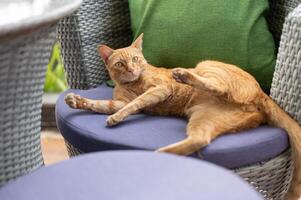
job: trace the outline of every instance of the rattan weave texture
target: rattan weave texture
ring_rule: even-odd
[[[99,56],[95,53],[97,45],[101,43],[111,45],[113,48],[127,46],[131,41],[127,0],[120,0],[98,1],[98,5],[91,1],[85,0],[82,6],[82,10],[71,17],[61,22],[58,31],[61,44],[65,67],[68,77],[68,83],[71,88],[84,89],[96,86],[102,80],[106,79],[106,72],[102,64],[99,64]],[[281,39],[279,51],[277,57],[277,63],[271,91],[271,97],[283,108],[300,123],[301,121],[301,62],[300,64],[301,56],[301,29],[300,6],[301,0],[269,0],[271,9],[267,16],[270,29],[274,36],[277,45]],[[235,170],[235,172],[243,177],[268,199],[278,200],[283,199],[284,195],[288,189],[292,174],[292,163],[290,149],[284,153],[268,161]],[[82,152],[66,142],[70,156],[74,156],[84,152]],[[94,12],[98,13],[96,21],[100,24],[95,24],[95,20],[86,21],[86,17]],[[94,66],[87,66],[87,59],[91,59],[89,63]],[[88,38],[89,42],[82,42]],[[105,9],[100,12],[100,8]],[[87,35],[85,38],[81,35]],[[69,48],[74,46],[75,49]],[[295,9],[299,4],[299,8]],[[85,26],[84,30],[81,26]],[[92,48],[95,48],[94,53]],[[113,34],[115,30],[117,33]]]
[[[293,162],[291,158],[291,150],[287,150],[281,154],[267,161],[265,161],[249,166],[244,167],[237,169],[232,170],[243,178],[253,186],[263,195],[265,199],[270,200],[280,200],[284,199],[285,195],[288,190],[292,177],[293,169]]]
[[[106,44],[114,48],[119,48],[129,45],[131,41],[131,34],[129,16],[128,2],[125,0],[84,0],[82,5],[78,11],[69,17],[60,22],[57,30],[58,32],[58,38],[60,42],[62,51],[61,51],[64,64],[67,75],[67,80],[70,87],[78,89],[85,89],[98,86],[103,80],[108,80],[107,72],[98,54],[97,47],[100,44]]]
[[[104,66],[97,53],[96,47],[100,44],[108,44],[114,48],[118,48],[126,46],[131,42],[131,36],[129,12],[128,4],[127,0],[84,0],[84,1],[79,10],[71,16],[60,21],[57,31],[59,40],[61,45],[63,61],[64,62],[68,83],[70,88],[79,89],[86,89],[97,86],[99,84],[108,77]],[[296,7],[301,3],[301,0],[269,0],[270,4],[270,11],[268,14],[268,22],[271,30],[277,43],[279,43],[283,25],[286,16]]]
[[[279,43],[281,36],[283,25],[286,17],[289,13],[293,11],[293,9],[297,7],[301,2],[301,0],[269,0],[270,4],[270,12],[269,12],[267,17],[269,26],[272,33],[277,44]]]
[[[301,3],[287,18],[286,23],[284,24],[282,36],[279,49],[278,58],[274,74],[272,88],[271,93],[271,97],[287,112],[296,120],[301,124]]]
[[[75,147],[66,140],[63,141],[65,141],[65,145],[66,145],[69,157],[73,157],[77,156],[81,154],[83,154],[85,153],[81,150]]]
[[[0,186],[10,180],[27,173],[34,169],[38,168],[43,165],[43,161],[40,144],[41,110],[44,78],[52,46],[55,40],[55,25],[51,26],[38,31],[30,35],[19,37],[16,39],[0,43],[0,111]]]

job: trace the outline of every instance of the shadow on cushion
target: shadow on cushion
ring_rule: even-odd
[[[64,103],[64,98],[67,93],[72,92],[93,99],[112,99],[112,89],[103,84],[97,88],[86,90],[68,90],[61,94],[56,104],[56,118],[58,127],[64,138],[75,147],[85,152],[91,152],[109,150],[134,149],[153,150],[180,141],[186,137],[185,132],[187,120],[182,118],[172,117],[152,116],[144,114],[140,114],[132,115],[120,124],[114,127],[106,127],[106,122],[107,115],[100,114],[87,111],[72,109]],[[229,168],[236,168],[252,164],[272,158],[278,155],[288,148],[289,144],[287,135],[282,129],[273,127],[267,125],[263,125],[257,128],[233,134],[226,134],[217,138],[209,145],[192,156]]]

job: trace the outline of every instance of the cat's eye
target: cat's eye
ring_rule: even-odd
[[[138,57],[136,56],[135,55],[132,59],[132,62],[137,62],[138,61]]]
[[[117,67],[122,67],[123,65],[123,63],[122,62],[118,62],[113,65]]]

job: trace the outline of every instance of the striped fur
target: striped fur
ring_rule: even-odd
[[[126,48],[114,50],[106,46],[99,46],[99,52],[106,65],[111,77],[115,81],[114,100],[93,100],[84,98],[74,94],[68,94],[65,102],[73,108],[85,109],[107,114],[112,114],[107,119],[107,126],[116,125],[134,113],[143,112],[160,115],[173,115],[187,117],[189,121],[187,127],[187,138],[175,144],[160,148],[157,152],[167,152],[182,155],[187,155],[197,151],[208,144],[219,135],[256,127],[267,122],[285,129],[290,137],[295,164],[294,177],[287,197],[291,200],[297,199],[300,194],[301,186],[301,127],[273,102],[261,89],[259,85],[251,75],[236,66],[215,61],[207,61],[201,62],[193,69],[176,68],[172,70],[164,68],[157,68],[147,63],[142,54],[142,34],[132,45]]]

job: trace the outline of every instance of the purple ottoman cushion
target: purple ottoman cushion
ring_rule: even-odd
[[[129,151],[117,151],[113,152],[107,152],[88,154],[54,165],[42,168],[28,175],[22,177],[6,185],[0,189],[0,200],[81,200],[85,199],[90,200],[155,200],[164,199],[181,200],[185,199],[194,200],[204,199],[211,200],[264,200],[255,190],[239,177],[231,172],[222,168],[206,162],[201,162],[194,159],[164,154],[158,154],[149,152]]]
[[[56,105],[56,116],[58,128],[66,140],[74,146],[85,152],[91,152],[107,150],[128,149],[134,149],[153,150],[180,141],[186,137],[185,131],[187,120],[181,118],[171,117],[153,116],[142,114],[133,115],[115,127],[106,127],[106,122],[107,115],[104,115],[87,111],[71,109],[65,104],[64,99],[66,93],[73,92],[89,98],[98,99],[110,99],[112,96],[112,89],[102,84],[100,87],[88,90],[68,90],[60,95]],[[192,155],[228,168],[235,168],[263,161],[278,155],[288,147],[288,138],[285,132],[281,129],[265,125],[257,128],[234,134],[228,134],[219,137],[209,145],[198,153]]]

